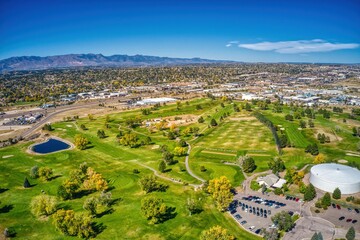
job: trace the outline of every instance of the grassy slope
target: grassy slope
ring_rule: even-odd
[[[23,144],[5,148],[0,150],[0,157],[8,155],[15,155],[9,158],[0,158],[0,186],[4,189],[9,189],[0,194],[1,207],[7,204],[11,204],[12,208],[9,212],[0,213],[0,229],[11,226],[15,228],[19,238],[36,239],[40,237],[44,239],[63,239],[72,237],[65,237],[57,232],[52,225],[50,220],[40,221],[35,219],[29,211],[29,204],[32,197],[40,194],[42,189],[50,195],[56,195],[57,188],[68,175],[71,170],[76,168],[79,164],[85,161],[92,167],[108,179],[113,187],[112,193],[114,198],[119,200],[115,206],[113,214],[105,215],[94,221],[105,226],[105,230],[96,237],[100,239],[196,239],[202,230],[215,225],[221,225],[226,228],[239,239],[252,239],[257,238],[244,231],[227,215],[217,211],[210,197],[205,197],[206,205],[206,210],[197,215],[189,216],[185,208],[186,198],[193,194],[193,189],[185,186],[172,184],[166,193],[151,193],[164,199],[167,204],[176,208],[177,217],[158,225],[149,225],[140,212],[140,201],[145,195],[141,191],[137,183],[140,177],[152,172],[130,161],[135,160],[156,168],[158,162],[162,154],[151,146],[146,146],[134,149],[117,145],[115,136],[118,131],[116,127],[124,118],[140,114],[134,111],[110,116],[113,120],[111,129],[104,129],[109,137],[101,140],[96,137],[96,131],[104,127],[104,118],[98,118],[92,122],[86,119],[80,119],[77,124],[83,123],[90,129],[82,132],[91,142],[92,148],[83,151],[75,150],[40,156],[28,155],[25,151],[29,144]],[[51,167],[57,177],[48,183],[38,180],[29,179],[34,186],[30,189],[22,189],[23,178],[28,175],[29,169],[34,165]],[[56,123],[54,134],[70,140],[79,132],[73,123]],[[78,212],[82,211],[82,205],[87,196],[69,201],[61,202],[61,207],[73,209]],[[179,169],[180,162],[167,174],[171,177],[181,178],[185,181],[197,182]],[[159,145],[164,143],[174,148],[175,144],[169,141],[159,133],[150,136]],[[174,106],[166,106],[162,110],[161,116],[169,116],[175,114]],[[196,100],[195,103],[210,104],[203,110],[199,110],[199,115],[214,106],[207,100]],[[192,103],[188,106],[184,104],[182,108],[186,108],[182,114],[189,112],[193,113],[195,108]],[[135,168],[140,169],[140,174],[136,175],[131,172]],[[139,127],[137,131],[147,132]]]

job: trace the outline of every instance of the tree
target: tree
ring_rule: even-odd
[[[320,154],[319,153],[318,147],[316,143],[312,144],[307,145],[306,149],[305,147],[305,152],[310,153],[315,156],[316,155]]]
[[[73,236],[77,236],[81,238],[90,238],[90,237],[95,235],[95,231],[93,227],[94,225],[92,221],[91,217],[85,214],[75,214],[74,210],[69,210],[59,209],[53,216],[53,222],[56,228],[56,229],[60,231],[66,235]]]
[[[301,128],[306,128],[306,122],[302,120],[301,119],[299,123]]]
[[[87,146],[89,142],[88,142],[87,138],[83,137],[83,136],[79,134],[75,136],[74,141],[75,146],[79,149],[82,150],[86,149]]]
[[[216,178],[212,180],[209,181],[209,186],[207,187],[207,191],[211,194],[213,198],[216,202],[218,209],[222,211],[225,211],[226,209],[232,201],[233,199],[233,195],[231,191],[232,187],[230,181],[224,176],[219,177],[221,178]]]
[[[57,208],[57,202],[55,197],[47,195],[41,195],[34,197],[31,202],[30,206],[32,214],[33,214],[38,217],[43,216],[48,216],[55,212]]]
[[[230,234],[229,234],[227,230],[218,225],[216,225],[207,230],[205,230],[201,233],[200,238],[200,240],[233,240],[236,238]]]
[[[288,114],[285,116],[285,120],[289,121],[293,121],[293,119],[294,119],[292,115]]]
[[[274,193],[275,195],[279,195],[283,194],[283,192],[281,188],[275,188]]]
[[[30,177],[33,178],[38,178],[39,176],[39,170],[38,166],[33,166],[30,170]]]
[[[289,213],[285,211],[280,211],[282,212],[278,213],[271,218],[273,222],[273,223],[277,225],[279,230],[282,231],[289,231],[294,225],[294,221]]]
[[[355,233],[356,235],[354,228],[355,227],[350,227],[345,236],[347,240],[354,240],[355,238]]]
[[[164,151],[162,155],[165,162],[169,165],[174,164],[175,162],[173,158],[174,158],[174,154],[171,153],[167,151]]]
[[[321,204],[325,209],[325,207],[329,207],[331,204],[331,198],[330,193],[326,192],[322,198],[321,200]]]
[[[92,114],[88,114],[88,119],[90,120],[94,120],[94,115]]]
[[[144,176],[139,180],[139,184],[141,188],[141,189],[147,193],[149,193],[155,191],[165,191],[167,187],[167,185],[157,182],[155,176],[151,175],[146,175],[148,176]]]
[[[320,164],[325,162],[325,156],[324,155],[320,153],[319,155],[318,153],[317,157],[316,155],[313,162],[315,164]]]
[[[52,169],[48,167],[40,167],[38,173],[40,178],[47,181],[52,178],[53,173]]]
[[[134,133],[126,133],[119,141],[120,144],[126,146],[130,146],[132,148],[137,147],[139,145],[138,142],[138,136]]]
[[[83,124],[81,124],[80,127],[82,130],[87,130],[86,126]]]
[[[151,196],[143,199],[142,198],[141,205],[141,210],[144,216],[149,220],[151,224],[155,224],[163,222],[166,218],[168,214],[169,208],[170,207],[166,206],[162,199]]]
[[[83,205],[83,208],[88,211],[91,215],[96,215],[96,211],[98,203],[97,199],[95,197],[91,197],[86,199]]]
[[[251,105],[248,103],[246,103],[245,106],[245,110],[247,111],[251,111]]]
[[[313,200],[316,196],[316,191],[313,185],[311,184],[309,184],[306,188],[304,195],[304,199],[305,201],[309,201]]]
[[[25,177],[23,185],[24,188],[30,188],[31,186],[31,185],[26,177]]]
[[[310,128],[314,128],[314,123],[310,118],[308,121],[308,124]]]
[[[186,141],[182,139],[180,139],[177,145],[180,147],[186,147],[187,145]]]
[[[89,190],[103,191],[108,189],[108,185],[107,181],[103,178],[101,174],[96,172],[95,170],[88,166],[86,176],[87,174],[87,178],[83,183],[83,185],[84,189]]]
[[[271,169],[274,174],[281,172],[285,170],[285,165],[282,159],[277,157],[275,158],[274,159],[269,161],[268,164],[269,168]]]
[[[198,120],[199,123],[204,123],[205,120],[204,119],[201,115]]]
[[[334,199],[340,199],[341,197],[341,192],[339,188],[336,188],[333,193],[332,196]]]
[[[215,119],[213,117],[210,122],[210,125],[214,127],[218,125]]]
[[[242,169],[245,173],[249,173],[253,172],[256,168],[255,162],[253,158],[249,156],[246,155],[246,156],[241,157],[240,160],[242,168]]]
[[[314,233],[314,234],[311,239],[312,240],[323,240],[323,238],[321,232],[317,233],[318,232]]]
[[[190,215],[200,213],[202,210],[202,204],[200,198],[194,197],[194,196],[187,199],[187,204],[186,206],[188,210],[190,213]]]
[[[98,130],[97,133],[98,138],[102,139],[106,137],[106,135],[104,131],[105,130]]]
[[[174,155],[178,156],[182,156],[186,155],[187,151],[185,147],[175,147],[174,151]]]
[[[159,164],[158,168],[160,172],[164,173],[166,169],[166,165],[164,161],[162,159]]]

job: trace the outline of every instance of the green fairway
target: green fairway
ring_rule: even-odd
[[[145,196],[138,184],[140,177],[154,173],[136,163],[144,164],[157,170],[158,162],[163,158],[158,146],[166,144],[171,151],[176,145],[176,140],[170,140],[160,132],[149,133],[146,128],[138,127],[134,130],[141,140],[150,136],[154,144],[133,148],[119,145],[116,135],[119,131],[119,125],[123,128],[123,120],[129,117],[138,116],[145,118],[152,118],[185,114],[194,114],[195,105],[202,104],[202,109],[195,113],[201,115],[208,111],[212,112],[218,103],[207,100],[195,100],[188,104],[182,103],[182,109],[177,112],[175,105],[168,105],[148,116],[142,116],[139,110],[110,115],[109,129],[105,127],[105,117],[95,116],[95,120],[80,119],[76,122],[60,122],[52,125],[56,130],[50,133],[73,142],[74,136],[80,133],[91,142],[88,149],[81,151],[76,149],[45,155],[30,155],[24,151],[31,143],[22,144],[0,149],[0,188],[3,189],[0,194],[1,208],[7,206],[0,214],[0,228],[1,232],[6,226],[14,228],[19,239],[72,239],[56,231],[51,219],[38,220],[30,212],[29,205],[32,197],[39,195],[42,190],[50,195],[56,196],[58,186],[69,176],[69,172],[85,162],[106,178],[110,184],[113,198],[117,200],[113,207],[114,212],[94,219],[98,226],[102,225],[103,229],[97,234],[97,239],[197,239],[202,231],[216,225],[220,225],[227,229],[239,239],[257,239],[252,235],[241,229],[233,219],[226,213],[222,213],[217,210],[212,199],[202,194],[204,209],[201,213],[190,216],[186,206],[187,198],[195,193],[192,187],[161,180],[161,182],[168,184],[170,188],[165,192],[158,192],[147,194],[161,197],[166,204],[176,209],[176,216],[162,224],[150,225],[140,210],[140,202]],[[214,163],[207,163],[209,178],[227,175],[234,185],[240,184],[243,179],[243,175],[237,167]],[[200,183],[185,171],[184,157],[174,157],[179,163],[168,166],[169,171],[162,175],[189,183]],[[45,166],[52,168],[55,176],[53,180],[47,182],[29,177],[29,169],[35,165],[40,167]],[[77,212],[84,212],[82,207],[85,199],[91,196],[97,196],[98,192],[70,200],[60,202],[59,208],[72,209]],[[103,129],[108,137],[100,140],[96,135],[98,129]],[[33,186],[29,189],[24,189],[22,185],[26,176]],[[88,130],[79,130],[81,124],[85,125]],[[139,169],[139,174],[133,173],[133,169]],[[196,162],[192,167],[197,168]],[[211,173],[212,167],[216,170]]]

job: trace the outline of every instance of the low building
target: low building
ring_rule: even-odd
[[[281,188],[286,182],[286,180],[280,178],[274,174],[270,174],[262,177],[258,177],[256,181],[257,181],[260,186],[264,184],[268,188],[272,187],[273,188]]]

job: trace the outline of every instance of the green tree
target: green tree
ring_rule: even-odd
[[[97,133],[98,138],[102,139],[106,137],[106,135],[104,131],[105,130],[98,130]]]
[[[323,240],[323,238],[321,232],[317,233],[318,232],[314,233],[314,234],[311,239],[312,240]]]
[[[141,189],[147,193],[149,193],[155,191],[162,191],[166,190],[167,187],[168,186],[157,182],[155,176],[151,175],[146,175],[148,176],[144,176],[139,180],[139,184],[141,188]]]
[[[213,117],[210,122],[210,125],[213,126],[213,127],[218,125],[215,119]]]
[[[92,215],[96,215],[97,205],[98,207],[98,202],[97,198],[93,197],[90,197],[86,199],[83,205],[83,208],[87,211]]]
[[[264,239],[267,240],[278,240],[280,237],[280,235],[277,229],[269,229],[269,231],[267,231],[264,227],[261,231],[261,235],[262,234]]]
[[[306,188],[304,195],[304,199],[305,201],[309,201],[313,200],[316,196],[316,191],[313,185],[311,184],[309,184]]]
[[[321,201],[322,206],[325,207],[329,207],[331,204],[331,198],[330,193],[326,192],[322,198]]]
[[[53,173],[52,169],[48,167],[40,167],[38,173],[39,177],[44,180],[48,181],[52,177]]]
[[[333,192],[332,197],[335,199],[340,199],[341,197],[341,192],[339,188],[336,188]]]
[[[230,234],[229,234],[227,230],[218,225],[216,226],[214,226],[209,229],[203,231],[200,236],[200,240],[233,240],[236,238]]]
[[[203,210],[202,207],[202,203],[200,198],[195,196],[194,196],[187,198],[187,204],[186,206],[188,210],[190,213],[190,215],[199,213]]]
[[[246,156],[241,157],[239,161],[240,161],[242,169],[245,173],[249,173],[253,172],[256,168],[255,162],[253,158],[249,156],[246,155]]]
[[[155,224],[160,223],[166,220],[168,216],[170,210],[168,206],[166,206],[162,199],[151,196],[143,199],[142,198],[141,205],[141,210],[144,216],[149,220],[151,224]]]
[[[53,216],[53,222],[56,228],[56,229],[60,231],[66,235],[73,236],[77,236],[81,238],[89,238],[95,235],[94,225],[92,221],[91,217],[85,214],[75,214],[74,210],[69,210],[59,209]]]
[[[217,206],[220,211],[225,211],[233,199],[233,195],[231,191],[232,187],[230,181],[224,176],[219,177],[221,178],[216,178],[212,180],[209,181],[209,186],[208,184],[207,190],[212,196],[213,198],[216,202]]]
[[[354,227],[350,227],[345,236],[347,240],[353,240],[355,239],[355,235],[356,233]]]
[[[246,103],[245,106],[245,110],[247,111],[251,111],[251,105],[248,103]]]
[[[139,145],[138,140],[138,136],[134,133],[126,133],[119,141],[120,144],[126,146],[130,146],[131,148],[136,147]]]
[[[30,177],[33,178],[38,178],[39,176],[39,170],[38,166],[33,166],[30,170]]]
[[[282,159],[277,157],[275,158],[274,159],[269,161],[268,164],[269,168],[271,169],[274,174],[281,172],[285,170],[285,165]]]
[[[290,214],[289,213],[285,211],[281,211],[281,212],[276,214],[271,218],[273,222],[273,223],[277,225],[279,230],[282,231],[287,231],[291,229],[294,225],[294,221]]]
[[[24,188],[30,188],[31,186],[31,185],[26,177],[25,177],[23,185]]]
[[[40,195],[33,198],[32,198],[30,206],[32,214],[33,214],[38,217],[43,216],[48,216],[55,212],[57,208],[57,202],[55,197],[47,195]]]
[[[204,123],[205,120],[204,119],[201,115],[198,120],[199,123]]]
[[[162,159],[159,164],[158,168],[160,172],[164,173],[166,169],[166,165],[164,161]]]
[[[78,134],[78,135],[75,136],[74,141],[75,146],[79,149],[82,150],[86,149],[87,146],[89,142],[88,142],[87,138],[83,137],[83,136]]]

